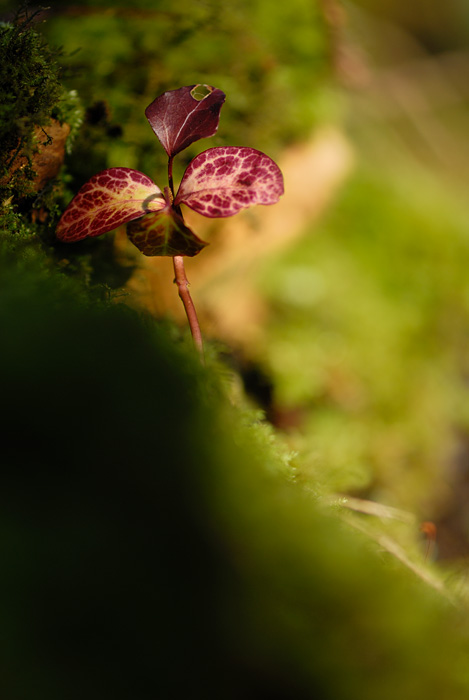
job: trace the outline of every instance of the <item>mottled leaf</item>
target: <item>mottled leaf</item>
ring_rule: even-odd
[[[257,204],[269,205],[276,203],[284,191],[282,172],[272,159],[260,151],[250,148],[226,147],[210,148],[194,158],[185,171],[174,204],[178,206],[183,203],[197,212],[210,218],[232,216],[242,209]]]
[[[145,111],[146,116],[153,130],[170,157],[175,155],[197,140],[211,136],[217,131],[220,111],[225,99],[225,94],[220,90],[207,85],[193,85],[166,92],[157,98],[149,105]]]
[[[120,225],[149,213],[161,210],[166,204],[163,194],[150,178],[138,171],[127,168],[118,167],[103,171],[93,176],[80,190],[65,210],[57,226],[56,234],[59,239],[65,242],[75,242],[88,237],[94,237],[112,230]]]
[[[198,238],[184,222],[182,218],[171,206],[167,207],[158,213],[151,213],[136,221],[130,223],[127,227],[127,235],[130,240],[145,256],[174,256],[179,255],[192,257],[198,254],[207,244]]]

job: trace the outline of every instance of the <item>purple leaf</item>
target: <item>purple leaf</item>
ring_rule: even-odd
[[[56,234],[59,239],[65,242],[75,242],[88,237],[94,237],[112,230],[122,224],[143,216],[149,212],[159,211],[167,205],[160,189],[143,173],[128,168],[118,167],[103,171],[93,176],[80,190],[65,210],[57,226]]]
[[[130,223],[127,228],[127,235],[130,240],[145,256],[174,256],[179,255],[192,257],[198,254],[207,244],[198,238],[184,222],[182,218],[171,206],[167,207],[158,213],[151,213],[137,221]]]
[[[262,152],[251,148],[220,147],[206,150],[191,161],[184,174],[174,204],[178,206],[183,203],[202,215],[212,218],[232,216],[242,209],[257,204],[269,205],[276,203],[284,191],[283,178],[281,171],[274,161]]]
[[[172,157],[199,139],[212,136],[218,129],[220,111],[225,99],[225,94],[220,90],[207,85],[193,85],[166,92],[154,100],[145,111],[146,116],[152,128],[169,156]],[[199,87],[202,93],[208,90],[207,94],[198,100],[195,96]]]

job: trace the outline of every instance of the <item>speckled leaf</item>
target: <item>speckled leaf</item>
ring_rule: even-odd
[[[145,111],[146,116],[153,130],[170,157],[175,155],[197,140],[211,136],[217,131],[220,111],[225,99],[225,94],[220,90],[208,85],[193,85],[166,92],[157,98],[149,105]],[[201,99],[196,99],[197,95]]]
[[[199,213],[211,218],[232,216],[242,209],[257,204],[269,205],[276,203],[284,191],[283,178],[281,171],[274,161],[263,153],[251,148],[220,147],[208,149],[194,158],[187,168],[180,185],[175,201],[175,207],[183,203]]]
[[[65,242],[75,242],[85,238],[98,236],[114,229],[120,225],[149,213],[161,210],[166,204],[163,194],[150,178],[138,171],[128,168],[118,167],[103,171],[93,176],[80,190],[65,210],[57,226],[56,234],[59,239]]]
[[[131,222],[127,227],[127,234],[130,240],[145,256],[174,256],[179,255],[192,257],[198,254],[207,244],[198,238],[184,222],[182,218],[170,205],[160,212],[149,214],[137,221]]]

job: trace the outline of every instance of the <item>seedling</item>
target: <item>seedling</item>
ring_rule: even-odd
[[[145,111],[149,123],[168,155],[168,184],[163,191],[146,175],[136,170],[123,167],[110,168],[95,175],[82,187],[63,213],[57,227],[57,237],[63,242],[75,242],[85,238],[98,236],[127,223],[127,234],[130,240],[145,256],[172,256],[176,282],[186,313],[195,344],[202,352],[202,338],[195,308],[190,295],[184,265],[184,256],[195,256],[207,245],[185,224],[181,204],[209,218],[228,217],[255,204],[271,205],[277,202],[284,190],[282,172],[271,158],[256,149],[244,147],[214,147],[202,152],[190,162],[175,193],[173,178],[173,161],[175,156],[197,140],[212,136],[218,129],[220,111],[226,95],[220,90],[208,85],[192,85],[166,92],[154,100]]]

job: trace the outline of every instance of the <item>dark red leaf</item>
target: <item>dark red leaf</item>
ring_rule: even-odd
[[[96,174],[82,187],[63,213],[56,230],[57,237],[64,242],[75,242],[88,237],[94,237],[110,231],[127,222],[152,212],[161,210],[166,204],[163,194],[150,178],[138,171],[119,167],[109,169]]]
[[[170,157],[175,155],[197,140],[211,136],[217,131],[220,111],[225,99],[225,94],[220,90],[207,85],[193,85],[166,92],[154,100],[145,111],[146,116],[153,130]],[[197,88],[208,91],[206,95],[196,100]]]
[[[283,177],[279,168],[271,158],[263,153],[252,148],[221,147],[208,149],[194,158],[186,169],[173,205],[178,206],[183,203],[199,213],[211,218],[232,216],[242,209],[257,204],[269,205],[276,203],[284,191]]]
[[[182,218],[171,206],[168,206],[160,212],[149,214],[140,219],[129,224],[127,228],[127,235],[130,240],[145,256],[174,256],[179,255],[192,257],[198,254],[207,244],[198,238],[184,222]]]

